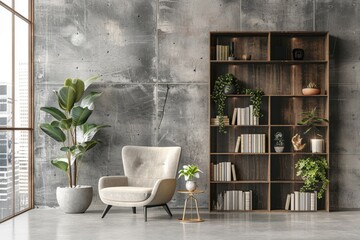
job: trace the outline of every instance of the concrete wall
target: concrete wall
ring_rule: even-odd
[[[45,115],[37,110],[41,106],[55,104],[51,91],[60,87],[66,77],[86,78],[100,73],[103,77],[93,88],[105,92],[96,106],[92,121],[113,126],[98,135],[105,141],[90,153],[81,171],[80,184],[90,184],[96,188],[98,179],[103,175],[122,174],[121,147],[128,144],[169,146],[178,145],[183,147],[181,164],[196,162],[204,172],[198,184],[208,192],[208,153],[209,149],[208,116],[209,61],[208,44],[209,31],[222,30],[246,31],[283,30],[330,31],[331,37],[331,150],[331,207],[336,208],[360,208],[360,177],[359,122],[360,42],[360,0],[292,0],[186,0],[171,1],[159,0],[106,0],[71,0],[45,1],[35,0],[35,125],[45,120]],[[56,157],[58,146],[36,128],[35,135],[35,204],[41,206],[56,206],[55,188],[66,183],[66,176],[50,164],[49,159]],[[175,195],[171,206],[180,206],[184,203],[181,196]],[[207,207],[208,193],[201,197],[201,206]],[[101,205],[96,190],[93,204]],[[182,188],[185,184],[180,180],[177,187]]]

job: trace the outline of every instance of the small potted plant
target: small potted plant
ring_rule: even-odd
[[[309,82],[307,86],[305,87],[307,88],[303,88],[302,91],[303,95],[316,95],[320,94],[321,91],[317,84],[314,82]]]
[[[276,132],[274,136],[275,145],[274,146],[275,152],[279,153],[283,152],[284,148],[284,141],[282,132]]]
[[[329,183],[327,176],[327,171],[329,168],[328,163],[325,157],[321,156],[310,156],[299,159],[295,165],[296,171],[297,169],[296,175],[301,176],[304,181],[304,186],[299,190],[303,192],[306,191],[317,191],[317,195],[318,199],[321,199]]]
[[[319,126],[320,126],[325,123],[329,123],[328,119],[322,118],[318,116],[317,116],[316,112],[317,108],[316,107],[311,110],[312,111],[304,112],[302,114],[303,118],[298,124],[303,126],[307,126],[308,127],[304,133],[305,134],[311,133],[312,131],[313,135],[311,139],[311,148],[313,153],[321,153],[323,152],[324,140],[321,135],[320,132]],[[319,138],[316,137],[321,137]]]
[[[230,73],[228,73],[224,75],[220,75],[215,82],[213,91],[211,97],[214,102],[216,105],[216,113],[217,117],[219,120],[219,132],[224,133],[226,133],[225,128],[224,118],[225,103],[227,98],[227,94],[241,93],[240,92],[241,87],[239,81],[236,81],[236,79],[234,75]]]
[[[178,172],[179,174],[178,178],[184,176],[186,183],[186,189],[189,191],[193,191],[195,190],[197,186],[195,181],[193,181],[193,178],[199,178],[200,176],[199,172],[200,173],[203,173],[197,166],[193,164],[188,164],[190,165],[184,165],[182,169]]]

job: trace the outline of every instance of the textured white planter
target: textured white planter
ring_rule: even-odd
[[[71,188],[65,187],[67,188],[58,187],[56,193],[58,203],[61,209],[66,213],[84,213],[90,205],[92,200],[93,192],[93,188],[90,186],[80,186],[75,188]]]
[[[275,152],[279,153],[283,152],[284,148],[284,146],[274,146]]]
[[[189,191],[194,191],[196,188],[196,182],[192,181],[186,181],[186,189]]]
[[[322,139],[311,139],[311,145],[312,153],[323,153],[324,147],[324,140]]]

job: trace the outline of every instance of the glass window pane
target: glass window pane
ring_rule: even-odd
[[[15,127],[29,127],[29,111],[30,107],[29,102],[29,63],[29,40],[28,42],[29,34],[29,24],[17,17],[15,17],[15,59],[14,63],[15,71],[15,102],[14,100],[15,108],[15,113],[14,117]]]
[[[27,18],[29,17],[29,0],[14,0],[15,6],[15,10],[22,15]]]
[[[14,147],[15,175],[15,213],[25,209],[29,208],[29,160],[29,131],[23,131],[17,130],[19,131],[15,131]]]
[[[12,14],[7,10],[0,6],[0,19],[1,27],[0,48],[0,71],[1,75],[0,82],[0,127],[12,126],[12,64]]]
[[[12,166],[12,141],[13,139],[11,131],[0,131],[0,220],[10,216],[14,214],[13,203],[13,187]]]
[[[10,7],[12,7],[12,0],[0,0],[1,1]]]

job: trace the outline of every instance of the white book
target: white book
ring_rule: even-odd
[[[317,211],[317,191],[314,191],[315,195],[315,202],[314,200],[315,211]]]
[[[229,199],[228,204],[229,208],[228,206],[228,210],[233,210],[232,207],[232,199],[233,201],[232,191],[227,191],[228,195],[228,199]]]
[[[232,200],[233,205],[232,210],[237,210],[237,196],[238,196],[236,191],[234,190],[232,191],[233,201]]]
[[[294,191],[294,195],[295,201],[294,200],[295,206],[295,211],[299,211],[300,209],[300,192],[298,191]]]
[[[244,108],[240,108],[240,124],[238,125],[245,125],[246,121],[245,118],[246,120],[246,109]]]
[[[230,197],[230,193],[231,192],[227,191],[227,210],[230,210],[230,206],[232,206],[230,204],[232,199]]]
[[[311,209],[311,193],[310,192],[306,192],[305,194],[306,200],[306,211],[310,211]]]
[[[237,121],[236,119],[237,125],[241,125],[241,108],[236,108],[237,110]]]
[[[250,210],[253,210],[252,201],[252,190],[248,191],[250,192]]]
[[[238,193],[239,195],[239,210],[244,210],[244,195],[243,191],[240,190]]]
[[[234,108],[233,112],[231,125],[236,125],[237,110],[237,108]]]
[[[231,166],[232,173],[232,177],[233,181],[237,181],[237,178],[235,169],[235,165],[233,163]]]
[[[249,125],[256,125],[254,124],[253,111],[253,105],[250,105],[249,108]]]
[[[226,162],[226,181],[231,181],[231,162]]]
[[[219,56],[220,52],[219,45],[216,45],[216,60],[220,60]]]
[[[239,152],[241,137],[239,136],[238,135],[237,139],[234,152]]]
[[[250,191],[246,191],[245,194],[245,210],[247,211],[251,210],[250,207],[251,207],[250,200],[251,200],[250,197]]]
[[[214,177],[214,181],[217,181],[217,164],[214,164],[213,167]]]
[[[227,197],[228,199],[227,191],[225,191],[224,194],[224,210],[228,210],[227,207],[227,200],[228,202]]]
[[[300,211],[305,211],[305,192],[300,192]]]
[[[291,196],[292,195],[288,194],[287,195],[285,206],[285,210],[289,210],[290,206]]]
[[[249,122],[250,117],[249,112],[250,111],[248,106],[247,108],[246,106],[245,111],[245,121],[244,125],[250,125],[250,120]]]
[[[290,210],[293,211],[295,210],[295,198],[294,193],[291,193],[291,200],[290,201],[291,205],[290,203],[291,207]]]

